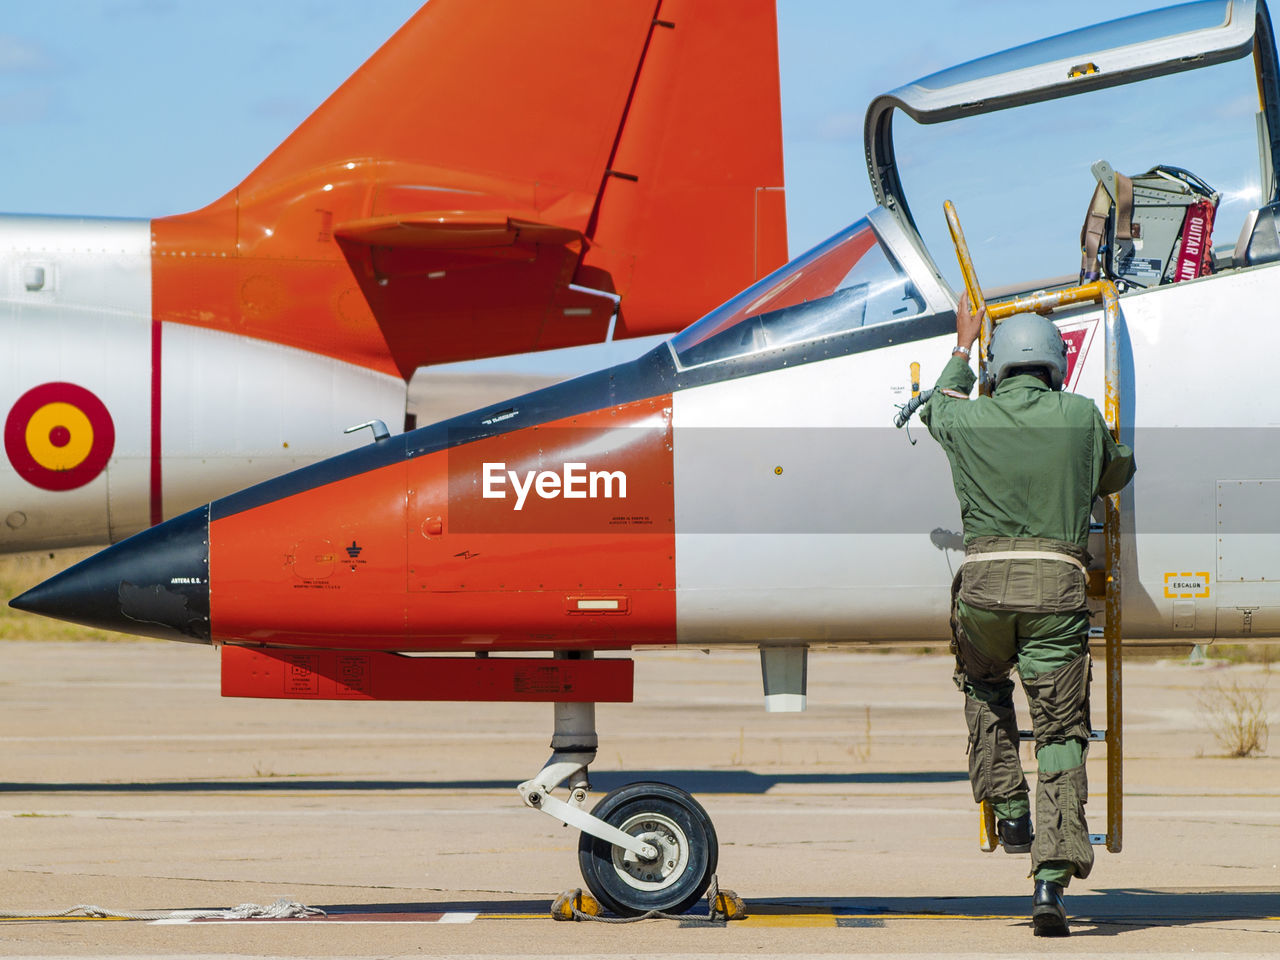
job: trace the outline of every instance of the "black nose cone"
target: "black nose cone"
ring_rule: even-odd
[[[138,635],[193,642],[210,642],[208,567],[208,509],[207,505],[172,519],[110,547],[55,576],[10,601],[13,608],[88,626]]]

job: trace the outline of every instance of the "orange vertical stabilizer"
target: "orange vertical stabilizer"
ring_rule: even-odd
[[[592,246],[584,258],[579,281],[590,285],[593,273],[609,276],[622,298],[617,336],[637,336],[679,330],[722,301],[783,264],[787,254],[777,34],[774,0],[663,0],[646,53],[589,236]]]
[[[775,19],[771,0],[715,0],[695,6],[656,0],[554,0],[532,4],[524,0],[431,0],[233,191],[202,210],[153,222],[153,310],[157,319],[216,328],[324,354],[407,378],[421,365],[604,340],[615,305],[611,298],[570,288],[575,284],[621,295],[625,334],[675,330],[785,258]]]

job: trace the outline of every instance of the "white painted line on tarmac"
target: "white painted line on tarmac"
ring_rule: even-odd
[[[0,736],[0,743],[188,742],[253,742],[280,741],[299,742],[360,740],[368,743],[372,737],[376,742],[391,741],[411,741],[429,743],[448,741],[511,741],[511,732],[393,732],[381,731],[373,737],[368,730],[360,731],[354,729],[350,731],[313,732],[301,730],[293,732],[263,732],[246,734],[224,733],[211,734],[203,733],[40,735]],[[636,734],[634,738],[639,739],[642,735]]]
[[[40,810],[34,818],[30,806],[0,811],[0,817],[43,819],[65,818],[143,821],[183,818],[196,819],[275,819],[340,817],[344,818],[474,816],[478,808],[391,808],[380,810],[361,808],[337,808],[325,810],[282,810],[277,807],[229,810],[164,809],[141,811],[136,809],[60,810]],[[716,810],[717,817],[751,816],[770,817],[784,816],[829,818],[945,816],[974,818],[977,808],[908,806],[876,807],[779,806],[741,808],[729,807]],[[1192,822],[1216,822],[1234,818],[1280,820],[1280,809],[1199,809],[1193,812],[1177,811],[1138,811],[1126,809],[1126,818]],[[525,816],[529,811],[523,806],[503,806],[484,810],[484,816]],[[746,796],[741,794],[714,795],[715,799]]]
[[[292,819],[340,817],[368,819],[382,817],[418,817],[475,815],[476,809],[408,810],[389,810],[381,811],[359,810],[311,811],[252,810],[230,811],[174,810],[141,811],[135,810],[83,810],[41,811],[35,814],[29,808],[22,810],[0,811],[0,817],[40,820],[47,819],[86,819],[129,822],[144,822],[186,819],[225,820]],[[525,812],[523,808],[512,810],[496,809],[484,811],[484,816],[508,815]]]
[[[428,918],[405,914],[394,919],[360,919],[358,914],[342,914],[319,918],[251,918],[229,919],[205,918],[174,918],[149,921],[147,925],[208,925],[285,924],[290,926],[307,924],[342,925],[361,925],[450,924],[470,924],[479,917],[479,912],[447,912],[440,915],[432,915]]]
[[[933,950],[919,954],[856,954],[860,960],[938,960],[939,956],[951,960],[995,960],[1001,957],[1022,957],[1030,955],[1030,950],[1000,954],[972,954],[953,954],[941,945]],[[1075,937],[1071,943],[1070,955],[1074,957],[1105,957],[1109,960],[1150,960],[1154,957],[1180,955],[1173,952],[1118,952],[1099,948],[1095,950],[1076,947],[1080,937]],[[725,954],[670,954],[662,950],[652,950],[637,954],[610,951],[608,960],[708,960]],[[297,960],[297,955],[258,954],[182,954],[182,960]],[[120,954],[12,954],[5,960],[120,960]],[[472,954],[467,951],[466,960],[547,960],[548,952],[537,954]],[[831,960],[832,954],[782,954],[768,950],[759,955],[785,960]],[[1255,956],[1242,951],[1231,954],[1220,952],[1197,952],[1197,960],[1238,960],[1244,956]],[[553,954],[560,960],[599,960],[600,954],[567,954],[557,951]],[[132,960],[173,960],[173,953],[167,954],[129,954]],[[310,960],[349,960],[352,954],[334,955],[307,954]],[[1049,951],[1037,941],[1038,952],[1063,952]]]
[[[43,680],[26,680],[14,681],[14,686],[21,688],[45,688],[62,689],[66,688],[81,689],[85,688],[100,689],[148,689],[171,690],[196,690],[219,691],[221,686],[218,682],[188,681],[156,681],[124,680],[116,681],[94,678],[83,679]]]
[[[0,736],[0,744],[213,744],[246,742],[289,741],[292,745],[301,740],[310,742],[355,740],[367,743],[372,738],[376,742],[407,741],[425,744],[466,744],[470,742],[519,742],[510,731],[464,731],[442,732],[424,730],[420,732],[380,731],[375,737],[367,730],[332,731],[321,733],[301,728],[293,732],[265,731],[258,733],[66,733],[44,733],[26,736]],[[829,730],[753,730],[754,741],[850,740],[850,727]],[[876,731],[876,739],[918,739],[922,737],[952,737],[964,741],[964,727],[928,728]],[[741,732],[741,726],[719,730],[702,730],[683,737],[678,733],[663,733],[670,740],[738,740]],[[653,740],[653,731],[612,731],[604,735],[609,740]],[[546,739],[541,734],[538,742]]]

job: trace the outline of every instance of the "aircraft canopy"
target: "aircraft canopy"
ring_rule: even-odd
[[[925,297],[880,238],[869,219],[860,220],[764,278],[678,334],[669,343],[681,367],[685,368],[752,355],[766,350],[846,332],[856,328],[914,317],[929,311]]]
[[[868,109],[868,131],[873,115],[895,106],[923,124],[1077,93],[1081,91],[1204,66],[1241,57],[1252,51],[1255,28],[1255,0],[1199,0],[1119,19],[1042,39],[937,72],[878,97]]]
[[[1219,246],[1236,236],[1244,210],[1275,199],[1280,178],[1280,73],[1266,0],[1198,0],[1102,23],[1028,43],[928,75],[875,98],[868,108],[864,128],[867,165],[874,196],[945,265],[950,259],[933,230],[942,198],[953,199],[974,231],[987,282],[1020,290],[1058,281],[1073,265],[1073,256],[1051,252],[1072,247],[1080,213],[1060,214],[1055,196],[1089,197],[1089,164],[1101,157],[1132,173],[1163,163],[1193,168],[1222,192],[1224,213],[1215,226]],[[1007,217],[1016,209],[1022,226],[991,229],[983,204]],[[1027,249],[1045,251],[1028,270],[1021,269]],[[1215,144],[1232,163],[1201,159]],[[969,189],[985,181],[994,187],[986,194]],[[899,110],[910,122],[893,120]]]

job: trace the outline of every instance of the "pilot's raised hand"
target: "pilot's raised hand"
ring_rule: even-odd
[[[985,306],[975,315],[972,310],[967,291],[961,295],[956,315],[957,348],[961,349],[967,354],[978,336],[987,311]]]

